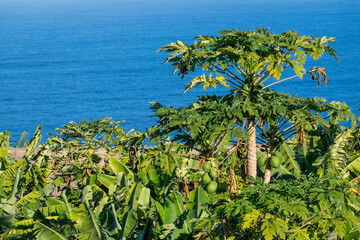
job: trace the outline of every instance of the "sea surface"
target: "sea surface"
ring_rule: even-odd
[[[127,129],[144,130],[157,121],[152,117],[149,101],[157,101],[163,104],[178,107],[187,105],[196,100],[196,96],[202,94],[226,94],[227,88],[204,91],[200,88],[184,94],[184,84],[190,80],[191,76],[181,80],[179,76],[172,74],[171,64],[163,64],[166,54],[155,52],[162,46],[178,40],[191,44],[196,35],[216,35],[219,30],[226,29],[250,30],[256,27],[270,27],[270,31],[277,33],[290,30],[298,30],[301,35],[328,36],[336,37],[337,43],[330,45],[338,51],[339,62],[327,55],[317,62],[309,61],[308,69],[314,65],[326,67],[329,83],[316,89],[316,83],[305,76],[303,80],[295,79],[276,86],[276,90],[306,97],[322,97],[332,101],[346,102],[357,116],[360,99],[360,69],[359,65],[360,53],[359,49],[360,29],[360,0],[304,0],[274,0],[270,1],[260,0],[245,1],[239,0],[180,0],[128,0],[0,0],[0,131],[9,130],[15,143],[23,131],[27,131],[30,139],[38,124],[42,124],[43,139],[48,138],[47,133],[55,133],[55,128],[61,127],[71,121],[79,122],[85,119],[90,121],[108,116],[117,121],[127,121],[122,125]]]

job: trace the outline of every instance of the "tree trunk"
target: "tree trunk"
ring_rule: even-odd
[[[248,121],[247,130],[250,135],[248,138],[247,147],[248,147],[247,162],[247,176],[256,179],[257,173],[257,167],[256,148],[256,134],[255,119],[249,119]]]
[[[231,226],[231,222],[226,218],[225,217],[222,221],[223,228],[225,235],[226,238],[231,238],[229,237],[233,236],[233,234]]]
[[[264,183],[266,184],[270,182],[271,178],[271,167],[268,161],[267,160],[266,167],[264,175]]]

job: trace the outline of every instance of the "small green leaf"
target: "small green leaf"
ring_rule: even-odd
[[[57,186],[62,186],[63,184],[62,179],[59,177],[57,178],[53,181],[51,182]]]
[[[8,153],[8,149],[3,147],[1,147],[0,150],[0,157],[6,157]]]

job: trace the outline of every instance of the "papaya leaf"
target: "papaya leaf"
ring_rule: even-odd
[[[300,229],[301,228],[298,228],[290,230],[289,239],[290,240],[310,240],[310,238],[307,232],[306,228]]]
[[[252,209],[251,211],[243,216],[243,222],[242,229],[246,229],[254,227],[257,222],[258,222],[259,218],[263,215],[262,212],[256,209]]]

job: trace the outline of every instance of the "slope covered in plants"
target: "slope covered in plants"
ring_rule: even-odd
[[[327,45],[333,38],[314,38],[300,35],[293,31],[277,35],[260,28],[254,31],[222,31],[219,37],[199,36],[194,44],[188,45],[178,42],[160,48],[171,53],[169,60],[183,76],[201,67],[208,75],[194,78],[187,86],[186,90],[199,85],[234,87],[224,96],[199,96],[198,101],[178,109],[152,101],[151,108],[158,122],[144,131],[124,131],[120,123],[107,118],[93,121],[71,122],[59,129],[44,144],[40,144],[40,125],[31,140],[12,145],[9,132],[0,133],[0,239],[266,239],[360,239],[360,204],[358,183],[360,170],[359,122],[344,103],[330,102],[320,98],[303,98],[273,91],[264,85],[265,79],[276,78],[280,83],[283,69],[293,69],[298,77],[305,75],[304,63],[307,55],[317,60],[324,52],[336,57],[334,50]],[[326,83],[327,77],[324,67],[315,67],[308,71],[313,78]],[[13,146],[27,148],[21,160],[16,161],[8,151]]]

